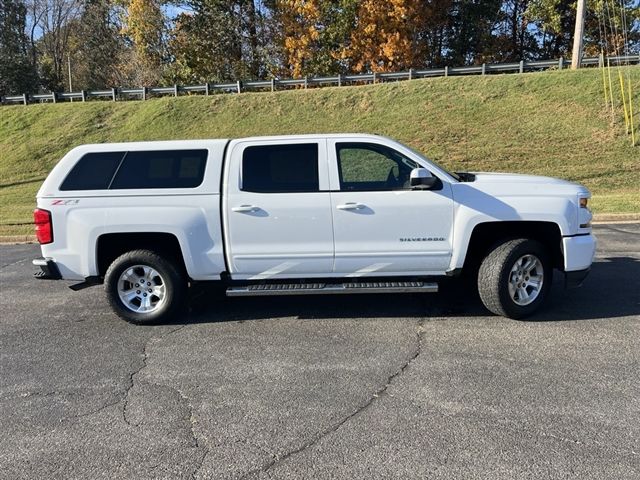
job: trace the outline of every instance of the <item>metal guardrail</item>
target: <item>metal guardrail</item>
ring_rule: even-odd
[[[556,60],[523,61],[508,63],[485,64],[473,66],[436,68],[432,69],[411,69],[407,71],[397,72],[372,73],[286,79],[238,81],[231,83],[208,83],[201,85],[184,86],[176,85],[165,87],[114,88],[99,90],[84,90],[77,92],[55,92],[36,94],[7,95],[0,99],[2,104],[26,104],[39,102],[80,101],[84,102],[92,98],[106,98],[113,101],[135,98],[145,100],[153,96],[171,95],[176,97],[183,93],[201,93],[205,95],[216,93],[240,93],[244,91],[253,91],[266,90],[275,91],[279,88],[303,88],[329,86],[340,86],[357,83],[378,83],[388,81],[398,81],[422,78],[462,75],[484,75],[494,73],[521,73],[551,69],[564,69],[567,61],[561,57]],[[630,64],[640,64],[640,55],[625,56],[594,57],[582,59],[582,66],[602,66],[608,63],[613,65]]]

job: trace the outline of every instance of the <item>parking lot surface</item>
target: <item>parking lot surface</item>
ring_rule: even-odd
[[[0,246],[0,478],[459,478],[617,478],[640,478],[640,224],[596,226],[599,250],[592,272],[581,289],[565,291],[557,274],[550,302],[532,321],[520,322],[489,315],[463,284],[450,285],[440,294],[225,299],[207,291],[195,300],[195,310],[172,325],[134,326],[111,314],[100,286],[73,293],[64,283],[33,280],[30,260],[39,253],[36,245]]]

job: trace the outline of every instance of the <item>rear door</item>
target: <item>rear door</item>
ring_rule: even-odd
[[[230,145],[229,160],[226,165],[223,207],[225,216],[226,247],[228,264],[235,279],[259,279],[325,276],[331,273],[333,264],[333,235],[326,149],[326,140],[305,138],[285,141],[267,140],[239,141]]]
[[[390,145],[356,139],[328,139],[328,148],[331,171],[332,207],[334,227],[335,274],[354,277],[381,275],[385,276],[442,274],[448,268],[451,256],[452,238],[453,204],[451,188],[447,181],[441,181],[433,190],[419,190],[410,188],[409,177],[412,168],[430,166],[418,163],[418,159],[407,151],[403,153]]]

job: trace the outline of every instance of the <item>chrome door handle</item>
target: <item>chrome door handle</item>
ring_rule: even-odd
[[[352,202],[348,202],[348,203],[337,205],[336,209],[345,210],[357,210],[365,208],[365,205],[364,205],[360,203]]]
[[[235,206],[230,209],[234,212],[255,212],[259,210],[259,207],[257,207],[253,205],[241,205],[239,206]]]

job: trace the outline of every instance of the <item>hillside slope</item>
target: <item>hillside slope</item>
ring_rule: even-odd
[[[577,72],[568,71],[513,75],[438,78],[377,85],[234,95],[197,96],[125,102],[96,101],[85,103],[0,107],[0,235],[30,233],[32,227],[16,225],[30,221],[36,192],[43,178],[62,155],[76,145],[92,142],[229,137],[270,134],[329,132],[359,132],[376,133],[396,138],[455,170],[524,172],[562,177],[583,183],[594,191],[593,209],[597,212],[640,212],[640,147],[632,148],[618,117],[615,127],[604,108],[600,71],[590,69]],[[640,95],[640,68],[632,67],[632,79],[636,88],[635,106]],[[636,124],[640,123],[640,112],[636,112]]]

